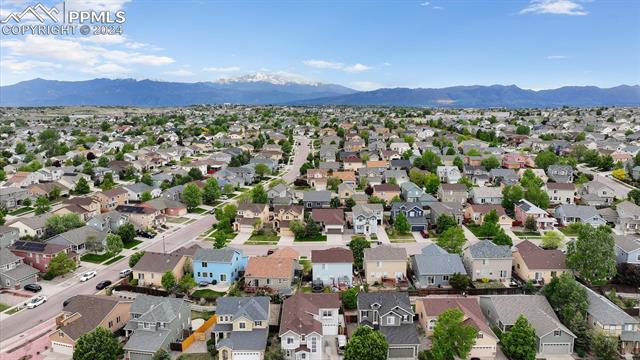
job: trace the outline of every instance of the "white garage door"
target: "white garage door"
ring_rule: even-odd
[[[73,346],[65,343],[57,342],[52,342],[52,351],[57,353],[69,355],[73,355]]]
[[[233,352],[233,359],[236,360],[260,360],[260,352],[252,352],[236,351],[238,352]]]
[[[543,354],[568,354],[570,353],[570,349],[571,347],[569,343],[560,343],[556,344],[543,344]]]

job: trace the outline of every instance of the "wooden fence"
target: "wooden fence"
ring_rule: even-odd
[[[190,335],[182,341],[182,352],[186,351],[193,343],[195,341],[206,341],[206,331],[214,325],[217,321],[216,314],[207,320]]]

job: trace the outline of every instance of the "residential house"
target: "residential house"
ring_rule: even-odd
[[[463,204],[467,202],[468,196],[468,191],[466,185],[462,184],[441,184],[441,185],[438,191],[438,199],[442,202],[447,202]]]
[[[308,209],[330,208],[331,192],[327,191],[308,191],[304,192],[303,199],[304,208]]]
[[[526,199],[522,199],[517,202],[514,205],[516,221],[522,224],[525,224],[527,219],[531,217],[536,221],[536,225],[537,229],[542,230],[553,230],[557,222],[555,218],[550,217],[548,213],[544,210],[536,206],[527,200]]]
[[[258,289],[266,289],[279,291],[290,290],[296,268],[297,260],[290,256],[281,256],[276,253],[267,256],[249,257],[245,272],[245,291],[254,291]]]
[[[347,248],[342,248],[337,247],[321,250],[311,250],[312,275],[313,281],[322,283],[325,286],[331,286],[335,287],[344,286],[351,287],[353,274],[353,254],[351,250]]]
[[[617,263],[628,263],[633,264],[640,265],[640,238],[634,235],[614,235],[616,259]]]
[[[524,155],[517,153],[508,153],[503,156],[501,163],[502,167],[509,169],[518,169],[526,167],[526,158]]]
[[[280,234],[286,236],[292,236],[294,235],[290,228],[290,223],[295,220],[299,221],[304,222],[304,207],[301,205],[275,205],[273,212],[273,226],[276,231]]]
[[[543,249],[529,241],[525,240],[516,245],[513,254],[513,270],[518,277],[526,281],[532,281],[539,285],[547,284],[554,278],[563,274],[564,272],[569,271],[566,265],[566,256],[561,250],[553,249]]]
[[[380,204],[361,204],[353,206],[352,211],[352,222],[355,234],[359,234],[370,235],[378,232],[378,226],[382,224],[384,207]]]
[[[39,177],[38,173],[34,172],[18,172],[12,176],[5,182],[5,186],[9,188],[14,187],[22,188],[26,188],[30,186],[39,182]]]
[[[51,349],[54,353],[58,353],[71,356],[73,355],[75,344],[82,335],[94,331],[98,326],[115,333],[122,329],[130,319],[130,312],[133,301],[110,296],[98,295],[76,295],[70,299],[69,303],[63,307],[62,313],[56,318],[56,329],[49,336],[51,343]]]
[[[428,220],[421,204],[417,202],[393,202],[391,209],[391,216],[394,220],[400,213],[404,214],[408,221],[410,225],[412,231],[420,231],[428,229]]]
[[[622,354],[638,354],[640,351],[640,321],[636,318],[628,314],[621,309],[608,298],[587,287],[583,286],[587,294],[589,306],[587,310],[587,322],[591,328],[603,331],[606,335],[615,337],[619,339],[619,349]]]
[[[463,262],[468,273],[473,281],[477,281],[485,279],[503,282],[507,282],[511,280],[512,262],[512,254],[511,247],[507,245],[497,245],[488,240],[483,240],[469,246],[464,250],[463,257]]]
[[[50,262],[55,256],[61,253],[78,263],[79,262],[79,258],[77,254],[71,250],[69,245],[64,245],[41,242],[27,241],[17,241],[6,249],[21,258],[24,263],[36,269],[42,273],[46,273]]]
[[[89,250],[94,251],[94,249],[87,249],[87,241],[93,242],[99,244],[102,248],[106,247],[106,238],[108,234],[91,226],[85,225],[84,226],[70,230],[56,235],[48,239],[47,243],[52,244],[56,244],[65,246],[69,246],[71,251],[81,255]],[[100,252],[99,250],[94,252]]]
[[[415,202],[419,201],[424,194],[424,190],[412,182],[409,181],[401,184],[401,194],[403,199],[408,202]]]
[[[383,174],[383,177],[386,183],[391,183],[395,181],[396,184],[401,185],[405,183],[410,181],[406,171],[404,170],[385,170]]]
[[[241,250],[226,247],[221,249],[197,249],[194,254],[192,263],[194,278],[197,283],[211,283],[215,281],[220,284],[230,284],[239,279],[245,269],[248,259]]]
[[[377,246],[379,247],[365,249],[364,254],[364,263],[365,279],[366,283],[370,285],[387,283],[388,282],[395,284],[401,283],[406,281],[407,258],[407,253],[405,248],[390,246]]]
[[[498,338],[492,330],[480,307],[478,298],[474,297],[429,297],[415,300],[415,311],[418,316],[418,319],[427,336],[432,336],[439,316],[444,312],[451,309],[459,309],[463,314],[463,322],[475,328],[478,332],[474,343],[467,358],[474,359],[487,360],[496,359]]]
[[[127,215],[118,212],[114,210],[114,211],[105,212],[90,219],[86,224],[95,228],[101,231],[108,232],[115,232],[123,225],[129,223],[129,219]]]
[[[502,228],[506,229],[510,229],[513,221],[506,213],[504,209],[501,205],[489,204],[471,204],[464,209],[464,215],[465,221],[474,223],[480,225],[484,222],[484,217],[490,212],[495,210],[499,218],[498,223]]]
[[[410,302],[409,295],[405,292],[371,292],[373,293],[360,292],[357,297],[358,325],[368,326],[378,331],[386,338],[388,345],[388,350],[387,359],[416,359],[418,354],[420,341],[418,337],[416,327],[413,322],[414,312]]]
[[[356,192],[354,185],[353,185],[349,183],[341,183],[338,187],[338,195],[340,200],[345,201],[345,200],[353,197],[353,196]]]
[[[320,360],[328,358],[328,354],[324,354],[325,344],[335,339],[326,337],[338,335],[339,327],[344,323],[340,312],[341,302],[338,294],[304,294],[298,293],[284,300],[282,307],[282,316],[279,333],[281,347],[287,360],[296,360],[301,359]]]
[[[30,197],[35,198],[42,196],[46,197],[50,197],[51,193],[57,188],[59,192],[59,196],[65,197],[69,195],[70,189],[61,184],[57,182],[49,182],[47,183],[42,183],[30,185],[27,189],[29,193]]]
[[[535,330],[537,357],[544,357],[556,355],[563,355],[567,356],[573,353],[575,336],[569,329],[560,322],[553,309],[543,295],[497,295],[493,296],[479,296],[480,306],[485,317],[494,326],[503,332],[510,329],[521,315],[525,317]]]
[[[326,170],[322,169],[308,169],[306,175],[307,179],[307,183],[313,188],[318,191],[327,189],[327,184],[328,174]]]
[[[56,215],[62,215],[66,214],[73,213],[77,214],[82,220],[86,221],[91,218],[100,214],[101,210],[101,203],[94,198],[90,197],[74,197],[64,201],[62,207],[58,208],[52,212]]]
[[[512,169],[495,168],[490,170],[489,174],[489,178],[494,184],[513,185],[519,183],[519,178],[516,172]]]
[[[138,229],[143,229],[141,230],[156,228],[165,224],[166,220],[166,217],[162,215],[160,211],[150,207],[141,206],[119,205],[114,209],[118,212],[128,216],[130,222]]]
[[[552,183],[550,182],[545,184],[545,190],[549,196],[550,204],[575,204],[575,198],[577,195],[575,185],[571,183]]]
[[[38,270],[24,263],[23,259],[12,252],[4,249],[0,253],[0,288],[19,289],[25,285],[37,282],[37,278]]]
[[[422,249],[421,254],[412,255],[410,260],[411,268],[415,277],[414,281],[417,288],[422,288],[448,286],[450,277],[454,274],[467,274],[462,261],[458,254],[450,254],[436,244],[430,244]]]
[[[390,203],[395,196],[400,197],[401,192],[399,186],[395,184],[380,184],[373,186],[373,196],[377,197],[384,200],[385,202]]]
[[[100,204],[100,210],[103,212],[107,212],[113,210],[120,205],[127,205],[129,200],[129,192],[125,189],[121,187],[116,188],[95,193],[94,198],[98,200]]]
[[[614,202],[615,198],[615,192],[611,188],[599,181],[594,180],[584,184],[580,190],[579,195],[582,202],[587,205],[598,206],[608,206]]]
[[[233,224],[235,232],[250,233],[254,231],[256,226],[261,227],[265,226],[269,221],[269,208],[267,204],[247,203],[238,204],[235,222]]]
[[[33,217],[21,217],[13,221],[8,223],[7,226],[18,229],[20,238],[28,237],[33,238],[40,238],[45,235],[46,227],[46,220],[53,215],[50,213],[44,213],[44,214],[32,216]]]
[[[549,166],[546,171],[548,178],[553,181],[559,183],[573,183],[574,179],[574,173],[573,168],[569,165],[559,165],[555,164]]]
[[[498,187],[490,187],[482,186],[480,187],[473,187],[470,192],[471,201],[475,204],[491,204],[500,205],[503,199],[502,188]]]
[[[437,219],[442,215],[446,214],[452,217],[457,221],[458,225],[462,225],[464,218],[463,206],[459,203],[447,202],[433,202],[429,204],[430,214],[429,218],[430,226],[435,227],[437,223]]]
[[[19,238],[19,231],[17,228],[1,225],[0,226],[0,248],[4,248],[13,245]]]
[[[145,202],[140,205],[142,207],[146,207],[151,208],[157,211],[162,215],[171,216],[177,217],[186,215],[188,211],[187,207],[184,203],[177,201],[171,200],[163,197],[159,197]]]
[[[170,343],[183,341],[183,332],[191,327],[191,308],[189,300],[178,298],[160,297],[138,294],[131,305],[130,318],[124,329],[128,339],[123,348],[125,359],[132,360],[150,360],[161,348],[170,352]]]
[[[267,191],[269,205],[273,206],[276,205],[291,205],[296,197],[294,191],[290,187],[283,183],[279,183]]]
[[[23,188],[15,187],[7,187],[3,188],[0,188],[0,207],[1,207],[7,210],[12,210],[16,208],[21,206],[23,201],[24,200],[30,197],[28,190]]]
[[[629,201],[624,201],[616,205],[616,210],[618,217],[616,228],[621,231],[625,234],[635,234],[640,233],[640,206],[636,205]]]
[[[270,306],[270,298],[266,296],[257,296],[253,297],[222,297],[218,298],[216,306],[217,321],[212,332],[212,338],[219,353],[219,359],[230,360],[259,360],[263,359],[268,337],[270,320],[273,315]]]
[[[595,227],[606,224],[606,222],[597,211],[597,210],[594,206],[580,205],[574,205],[562,204],[554,209],[554,217],[557,219],[559,224],[563,226],[567,226],[573,223],[582,223],[591,225]]]
[[[162,192],[160,188],[155,188],[148,185],[144,183],[134,183],[136,184],[124,185],[123,188],[129,193],[129,201],[141,201],[144,193],[149,193],[152,198],[156,198],[160,196]]]
[[[333,209],[313,209],[311,213],[311,219],[317,223],[319,223],[322,228],[322,232],[327,235],[332,234],[343,234],[344,232],[345,224],[344,213],[343,209],[339,208]]]
[[[137,279],[140,286],[151,286],[162,287],[161,278],[168,271],[172,272],[175,278],[179,281],[184,275],[185,265],[188,265],[189,257],[194,255],[197,249],[195,249],[185,252],[186,249],[181,248],[171,253],[165,253],[146,251],[133,268],[133,279]]]
[[[451,184],[457,184],[462,177],[459,169],[455,166],[437,166],[436,172],[441,182]]]

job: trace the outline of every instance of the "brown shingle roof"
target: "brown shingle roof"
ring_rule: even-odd
[[[571,190],[571,191],[575,190],[575,185],[572,183],[547,183],[546,185],[548,190]]]
[[[282,318],[280,326],[280,333],[281,335],[289,331],[299,334],[310,334],[312,331],[322,335],[322,322],[318,320],[314,319],[314,315],[318,317],[320,309],[338,309],[340,306],[340,299],[338,294],[297,294],[286,299],[283,303]]]
[[[60,328],[63,332],[76,341],[83,334],[93,331],[116,306],[122,302],[129,302],[116,297],[93,295],[78,295],[73,297],[70,303],[62,309],[63,311],[72,314],[79,314],[79,317]],[[121,319],[122,326],[126,325],[126,319]]]
[[[293,277],[294,264],[294,260],[290,258],[268,256],[266,257],[255,257],[249,258],[245,272],[245,277],[268,278],[280,278],[285,279]]]
[[[560,250],[546,250],[539,247],[527,240],[526,240],[515,246],[529,269],[530,270],[545,270],[566,269],[565,261],[566,257],[564,253]]]
[[[465,322],[486,334],[489,334],[495,337],[486,320],[479,305],[477,298],[426,298],[421,300],[423,303],[426,315],[430,317],[436,317],[445,311],[452,308],[456,308],[460,310],[464,313],[466,318]]]
[[[385,184],[374,185],[373,188],[374,192],[383,191],[387,192],[394,191],[400,192],[400,188],[398,185],[394,184]]]
[[[351,250],[344,248],[337,247],[324,250],[312,250],[311,255],[312,263],[353,263],[353,254]]]
[[[341,209],[313,209],[312,212],[311,217],[314,221],[319,222],[330,225],[344,225],[345,222],[344,217],[344,211]]]

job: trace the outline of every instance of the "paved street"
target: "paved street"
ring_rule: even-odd
[[[300,175],[299,171],[301,166],[306,162],[306,159],[310,151],[310,147],[309,146],[311,141],[307,138],[301,137],[294,137],[295,141],[300,143],[300,145],[294,148],[294,158],[291,167],[287,173],[283,175],[283,179],[289,184],[294,182],[296,178]]]

